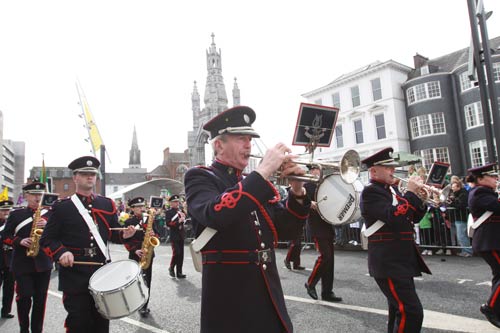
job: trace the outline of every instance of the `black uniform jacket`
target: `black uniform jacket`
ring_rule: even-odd
[[[9,268],[11,263],[12,250],[12,246],[5,244],[3,244],[4,234],[4,229],[6,224],[6,220],[0,220],[0,230],[1,228],[0,235],[0,270],[5,270]]]
[[[85,221],[70,198],[70,197],[56,201],[51,208],[52,213],[44,230],[41,240],[41,245],[46,254],[52,257],[54,261],[58,261],[61,255],[68,251],[73,253],[75,261],[99,262],[105,263],[106,259],[100,250]],[[99,233],[105,245],[109,239],[117,243],[122,243],[119,231],[109,231],[110,227],[121,227],[118,222],[115,204],[111,199],[97,195],[91,197],[89,202],[85,202],[79,194],[80,198],[98,227]],[[92,265],[73,265],[73,267],[59,267],[59,290],[67,292],[79,292],[88,291],[89,280],[93,273],[102,266]]]
[[[49,271],[53,268],[52,261],[40,248],[39,254],[35,257],[27,257],[26,252],[27,248],[21,245],[20,243],[22,239],[30,237],[33,221],[25,225],[16,232],[16,227],[28,218],[32,218],[36,211],[28,207],[22,207],[24,208],[15,209],[10,212],[4,232],[4,243],[13,247],[11,270],[14,274],[18,274]],[[47,219],[50,215],[50,211],[45,210],[47,213],[42,213],[41,217]]]
[[[365,220],[367,229],[379,219],[386,224],[369,238],[368,249],[368,265],[370,275],[376,278],[399,277],[409,277],[420,276],[422,272],[431,273],[420,254],[415,243],[413,221],[419,221],[425,213],[426,209],[422,202],[414,193],[407,191],[404,196],[393,186],[396,196],[392,194],[389,185],[373,181],[362,190],[360,206],[361,213]]]
[[[136,261],[140,261],[140,259],[135,253],[136,250],[142,249],[143,242],[145,233],[143,232],[146,231],[149,218],[148,216],[138,217],[135,215],[128,219],[124,223],[125,228],[130,225],[134,226],[139,225],[142,231],[138,231],[130,238],[122,240],[124,244],[129,253],[129,259],[132,259]],[[153,230],[155,234],[155,237],[158,237],[158,233],[155,227],[153,222]],[[155,255],[153,252],[153,258]]]
[[[324,220],[318,212],[317,210],[311,209],[308,220],[312,237],[319,238],[333,239],[335,235],[334,231],[333,226]],[[307,196],[313,201],[317,201],[316,194],[317,184],[311,182],[304,185],[307,192]],[[339,200],[342,198],[338,198]]]
[[[477,252],[496,250],[500,250],[500,204],[498,200],[498,195],[492,188],[481,186],[476,186],[469,192],[469,208],[474,220],[478,219],[484,212],[489,211],[494,213],[474,231],[472,246],[474,251]]]
[[[169,228],[170,232],[170,240],[176,241],[180,241],[185,239],[185,234],[184,223],[179,223],[179,214],[176,218],[176,214],[178,214],[179,210],[180,209],[176,209],[170,208],[165,212],[166,223]]]
[[[303,223],[307,216],[310,204],[309,200],[304,199],[304,205],[299,204],[292,195],[284,202],[275,201],[277,192],[273,185],[256,172],[252,172],[245,178],[239,181],[239,171],[215,161],[210,168],[192,168],[185,174],[185,189],[189,213],[197,228],[197,234],[206,226],[213,228],[218,231],[202,250],[204,257],[202,283],[201,332],[269,332],[272,324],[280,330],[292,331],[293,327],[286,308],[275,259],[274,246],[280,232],[284,232],[297,223]]]

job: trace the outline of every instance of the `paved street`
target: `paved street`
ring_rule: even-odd
[[[289,312],[297,332],[386,332],[386,304],[385,299],[372,279],[367,274],[366,252],[336,250],[335,282],[334,286],[336,294],[344,298],[343,303],[335,304],[312,300],[305,292],[304,283],[316,258],[316,251],[305,249],[302,253],[302,263],[310,270],[302,271],[289,271],[284,266],[283,261],[285,249],[277,249],[277,258]],[[425,309],[424,332],[499,332],[487,322],[479,311],[480,304],[484,302],[490,291],[490,268],[479,258],[433,256],[425,259],[433,272],[432,276],[426,275],[416,280],[417,290]],[[152,312],[149,318],[143,319],[137,314],[111,322],[111,332],[135,332],[139,333],[152,332],[199,332],[200,295],[201,291],[201,274],[194,271],[187,247],[184,269],[188,279],[182,280],[173,279],[168,276],[167,268],[171,257],[171,247],[163,244],[158,247],[153,269],[153,285],[150,306]],[[61,300],[61,295],[57,288],[57,274],[53,273],[47,303],[46,317],[44,327],[46,332],[64,332],[63,325],[65,313]],[[0,320],[0,332],[18,332],[17,319]],[[111,247],[113,260],[126,259],[127,253],[122,246],[113,244]],[[245,309],[245,300],[242,299],[241,306]]]

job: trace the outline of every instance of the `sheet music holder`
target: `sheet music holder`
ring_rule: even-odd
[[[450,164],[442,162],[437,162],[437,161],[432,164],[432,165],[427,178],[425,184],[439,188],[442,188],[443,183],[444,184],[447,173],[450,166]]]
[[[293,140],[292,145],[300,146],[301,145],[306,147],[306,151],[313,154],[316,147],[330,147],[339,111],[339,108],[306,103],[301,103],[300,106]]]
[[[43,206],[48,207],[53,205],[58,199],[59,198],[59,194],[55,193],[50,193],[46,192],[48,193],[44,193],[41,200],[41,206]]]
[[[164,204],[164,199],[161,197],[155,196],[151,196],[150,199],[149,207],[152,208],[162,208]]]

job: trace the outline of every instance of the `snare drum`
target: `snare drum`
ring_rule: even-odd
[[[364,187],[361,181],[355,180],[351,185],[345,182],[339,174],[332,174],[325,177],[322,182],[318,185],[316,192],[316,197],[318,204],[318,213],[325,221],[333,225],[339,225],[348,224],[354,222],[362,216],[359,208],[360,194]]]
[[[140,266],[136,261],[130,260],[119,260],[105,265],[96,271],[91,277],[89,281],[89,289],[91,294],[94,299],[97,309],[102,316],[108,319],[116,319],[128,316],[142,307],[148,299],[149,291],[143,279]]]

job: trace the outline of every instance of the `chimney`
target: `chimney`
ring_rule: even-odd
[[[429,59],[417,53],[413,58],[414,60],[414,68],[417,69],[421,68],[422,66],[426,65],[426,64]]]

